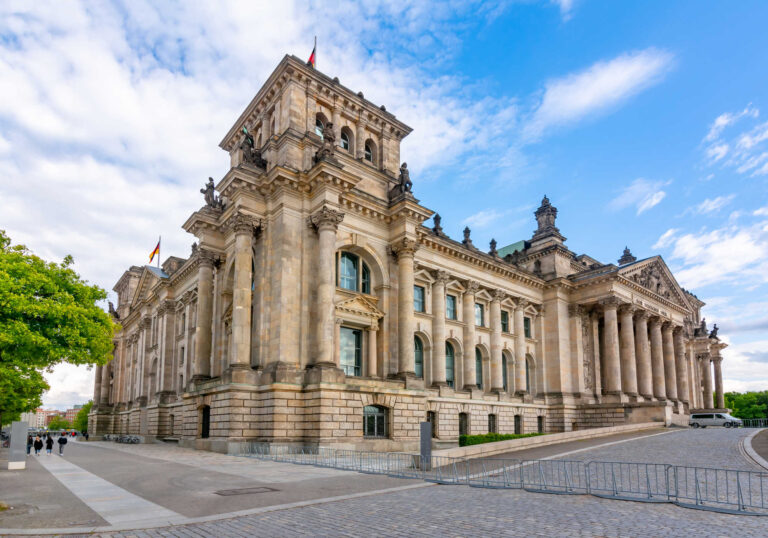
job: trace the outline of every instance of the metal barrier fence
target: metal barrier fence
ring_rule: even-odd
[[[744,429],[745,428],[763,428],[768,427],[768,419],[742,419]]]
[[[554,460],[529,460],[486,458],[469,459],[434,456],[427,458],[407,453],[384,453],[246,442],[241,444],[238,455],[281,462],[316,466],[432,482],[490,488],[519,489],[534,492],[562,494],[587,494],[611,499],[672,503],[685,507],[739,514],[768,515],[768,472],[762,472],[642,463]]]

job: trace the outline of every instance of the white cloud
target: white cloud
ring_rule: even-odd
[[[500,218],[507,214],[507,212],[501,212],[494,209],[485,209],[487,210],[482,210],[464,219],[461,223],[474,228],[484,228]]]
[[[707,150],[707,156],[714,162],[718,161],[725,157],[729,150],[729,145],[724,143],[709,147]]]
[[[616,211],[631,206],[635,206],[637,216],[657,205],[665,198],[666,192],[661,188],[670,183],[670,181],[665,182],[661,181],[649,181],[642,178],[638,178],[629,185],[615,198],[609,204],[609,209]]]
[[[730,345],[722,351],[723,357],[723,371],[724,377],[723,382],[725,391],[737,391],[742,392],[746,391],[765,390],[768,385],[768,368],[764,359],[765,351],[768,347],[768,340],[760,340],[742,343],[732,343],[726,335],[724,339]]]
[[[673,56],[666,51],[650,48],[637,52],[625,54],[611,60],[598,62],[583,71],[550,81],[546,85],[541,102],[525,127],[525,136],[530,139],[538,138],[546,130],[555,126],[571,123],[592,115],[601,113],[660,81],[673,65]]]
[[[674,239],[675,235],[679,230],[674,228],[666,231],[657,241],[651,248],[656,249],[664,248],[672,244]]]
[[[746,121],[758,119],[759,111],[750,104],[743,111],[736,113],[724,113],[716,118],[703,140],[705,155],[710,166],[717,164],[734,169],[740,174],[748,174],[753,177],[764,175],[768,175],[768,152],[765,147],[768,140],[768,122],[753,125],[742,132],[734,134],[728,139],[723,136],[726,128],[735,124],[744,118]]]
[[[560,10],[561,18],[565,21],[569,20],[572,16],[572,12],[574,3],[574,0],[551,0],[554,4],[558,6]]]
[[[716,140],[725,128],[735,123],[740,119],[744,117],[748,117],[757,118],[759,115],[759,110],[753,107],[752,107],[751,103],[740,112],[734,113],[723,113],[714,120],[707,134],[704,139],[704,141],[709,142]]]
[[[735,198],[734,194],[726,196],[719,196],[712,199],[706,199],[694,208],[694,213],[703,214],[715,213],[731,202]]]
[[[752,215],[759,216],[768,216],[768,206],[765,206],[754,211]]]

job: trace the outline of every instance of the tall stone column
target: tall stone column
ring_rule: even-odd
[[[338,226],[343,220],[345,215],[326,206],[322,208],[309,218],[309,224],[318,232],[317,282],[315,340],[316,349],[313,364],[323,366],[339,366],[338,359],[334,353],[335,308],[334,304],[335,282],[335,266],[336,234]]]
[[[398,264],[398,352],[399,350],[398,377],[410,377],[415,376],[414,325],[414,256],[419,246],[414,239],[404,238],[392,246],[392,252],[396,255]]]
[[[446,300],[445,287],[450,278],[448,273],[444,271],[437,271],[435,274],[435,281],[432,287],[432,312],[433,316],[432,327],[433,342],[431,355],[432,359],[432,381],[434,386],[446,385],[446,369],[445,346],[446,335],[445,320],[445,308]]]
[[[210,363],[212,339],[213,276],[213,270],[215,259],[215,254],[207,249],[199,248],[198,253],[199,259],[197,285],[197,310],[195,334],[195,352],[192,381],[197,382],[210,378]]]
[[[713,399],[712,375],[711,370],[710,358],[709,354],[704,354],[700,356],[703,386],[703,403],[702,407],[705,409],[712,409],[714,404]]]
[[[619,337],[618,330],[617,309],[619,305],[619,301],[615,298],[611,297],[600,302],[603,307],[604,329],[603,335],[604,343],[604,366],[605,377],[603,384],[605,394],[620,394],[622,389],[621,378]]]
[[[506,297],[506,293],[501,290],[495,290],[490,305],[490,316],[491,330],[490,345],[491,349],[490,364],[491,390],[495,392],[503,392],[502,354],[501,301]]]
[[[229,370],[250,370],[251,357],[252,313],[253,253],[253,240],[256,223],[253,218],[242,214],[237,214],[229,219],[227,225],[235,234],[234,253],[234,272],[232,322],[232,354],[229,361]]]
[[[625,394],[632,396],[636,396],[638,392],[636,361],[636,349],[634,335],[633,315],[636,309],[630,305],[622,305],[619,310],[621,324],[620,333],[620,351],[621,377],[622,389]]]
[[[463,368],[464,390],[477,389],[475,363],[475,315],[474,311],[475,305],[475,295],[479,288],[479,284],[474,281],[468,281],[463,298],[463,316],[464,320],[463,343]]]
[[[673,325],[669,322],[665,322],[662,328],[663,350],[665,379],[666,395],[667,399],[676,401],[678,396],[677,391],[677,384],[675,358],[673,339]]]
[[[101,402],[101,384],[102,372],[103,366],[96,366],[95,371],[94,387],[93,406],[98,407]]]
[[[355,143],[355,155],[358,160],[363,160],[365,153],[365,147],[366,135],[365,122],[360,118],[357,123]]]
[[[653,394],[651,356],[650,345],[648,334],[648,327],[647,323],[649,316],[648,311],[639,311],[635,317],[635,343],[637,366],[638,390],[641,395],[647,399],[651,399]]]
[[[110,368],[112,363],[110,362],[102,367],[101,375],[102,374],[100,390],[101,390],[100,397],[100,405],[107,406],[111,404],[109,396],[110,386]]]
[[[682,327],[676,327],[673,334],[676,372],[677,376],[677,391],[678,399],[686,403],[689,403],[689,381],[684,339]]]
[[[378,368],[377,353],[377,340],[378,324],[374,325],[371,325],[368,330],[368,377],[377,377]]]
[[[515,339],[514,343],[515,357],[515,393],[520,396],[527,394],[526,385],[526,348],[525,343],[524,314],[524,309],[528,306],[529,302],[521,298],[517,303],[514,313],[514,323]]]
[[[725,408],[723,388],[722,371],[721,366],[722,360],[722,356],[717,355],[713,358],[715,381],[716,402],[716,406],[719,410]]]
[[[661,328],[662,320],[657,317],[653,317],[650,322],[651,346],[652,377],[653,387],[653,396],[660,400],[666,400],[665,372],[664,367],[664,357]]]

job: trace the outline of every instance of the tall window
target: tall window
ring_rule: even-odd
[[[368,142],[365,143],[364,157],[366,161],[373,162],[373,150],[371,144]]]
[[[319,118],[320,117],[316,118],[315,130],[315,134],[316,134],[322,139],[323,137],[323,133],[324,125],[321,119]]]
[[[520,415],[515,415],[514,418],[514,432],[515,434],[519,434],[523,433],[522,420],[522,416]]]
[[[427,420],[430,424],[431,430],[431,436],[432,438],[436,438],[436,423],[437,419],[436,412],[434,411],[428,411],[427,414]]]
[[[538,433],[544,433],[544,417],[542,416],[538,416],[537,419],[537,429]]]
[[[364,436],[372,438],[387,438],[387,409],[384,407],[376,405],[364,406],[363,418]]]
[[[455,357],[453,345],[448,342],[445,343],[446,367],[446,381],[449,387],[454,387],[455,377],[454,369],[455,361]]]
[[[524,317],[524,336],[527,338],[532,338],[531,327],[531,319],[528,317]]]
[[[482,376],[483,372],[482,363],[482,354],[479,348],[476,348],[475,372],[476,374],[476,383],[478,388],[482,388],[483,381]]]
[[[475,303],[475,322],[476,326],[484,326],[484,309],[483,304]]]
[[[346,150],[349,151],[350,147],[350,141],[349,136],[346,132],[342,132],[340,137],[341,141],[341,147]]]
[[[340,364],[346,375],[351,376],[360,376],[362,364],[362,330],[340,327]]]
[[[507,333],[509,332],[509,315],[507,311],[502,310],[501,313],[501,328],[502,332]]]
[[[349,252],[344,251],[339,253],[337,259],[338,287],[352,291],[360,291],[369,295],[371,291],[371,279],[370,270],[366,263],[361,261],[359,257]]]
[[[491,433],[498,433],[497,420],[497,415],[495,414],[489,414],[488,417],[488,432]]]
[[[202,406],[201,413],[201,438],[205,439],[209,438],[210,432],[210,406]]]
[[[417,377],[423,377],[423,344],[421,340],[418,336],[414,336],[415,366],[415,373]]]
[[[418,312],[425,312],[425,291],[424,287],[414,285],[414,310]]]
[[[459,435],[468,435],[468,417],[467,413],[459,413]]]
[[[508,386],[508,367],[507,358],[506,354],[502,354],[502,364],[503,390],[507,392]]]
[[[446,295],[446,315],[447,319],[456,320],[457,318],[457,308],[456,297],[452,295]]]
[[[530,358],[526,356],[525,363],[525,367],[526,391],[529,395],[531,392],[531,369]]]

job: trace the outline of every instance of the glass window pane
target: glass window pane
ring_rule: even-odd
[[[340,332],[340,365],[346,375],[353,376],[361,376],[362,352],[361,346],[362,340],[362,331],[345,327],[341,327]]]
[[[414,310],[418,312],[425,312],[425,291],[423,287],[419,286],[414,286]]]
[[[454,351],[453,347],[450,343],[446,342],[445,346],[446,350],[446,379],[447,383],[450,387],[454,387]]]
[[[420,338],[415,336],[414,338],[415,358],[415,373],[417,377],[423,377],[423,346],[422,342]]]
[[[476,383],[478,388],[482,388],[482,384],[483,380],[482,378],[483,374],[482,363],[482,354],[480,350],[476,347],[476,363],[475,367],[476,371]]]
[[[343,149],[348,150],[350,145],[349,141],[349,137],[346,132],[342,132],[341,135],[341,145]]]
[[[373,155],[372,150],[370,145],[366,143],[365,146],[365,160],[372,162],[373,158]]]
[[[525,317],[524,320],[524,336],[527,338],[531,338],[531,320],[529,317]]]
[[[484,326],[484,316],[483,305],[476,303],[475,306],[475,322],[476,326]]]
[[[322,138],[323,138],[323,130],[324,126],[322,121],[318,118],[316,120],[315,129],[315,133]]]
[[[357,291],[358,280],[357,276],[358,266],[358,257],[348,252],[341,253],[339,276],[339,287],[353,291]]]
[[[506,333],[509,332],[509,319],[508,312],[504,311],[501,311],[501,330]]]
[[[508,375],[507,364],[507,359],[506,355],[502,355],[502,364],[503,390],[506,391],[507,389],[507,379]]]
[[[446,295],[446,316],[448,319],[455,320],[457,319],[456,301],[456,297],[452,295]]]
[[[371,292],[370,273],[370,269],[364,262],[362,265],[362,293],[370,294]]]

